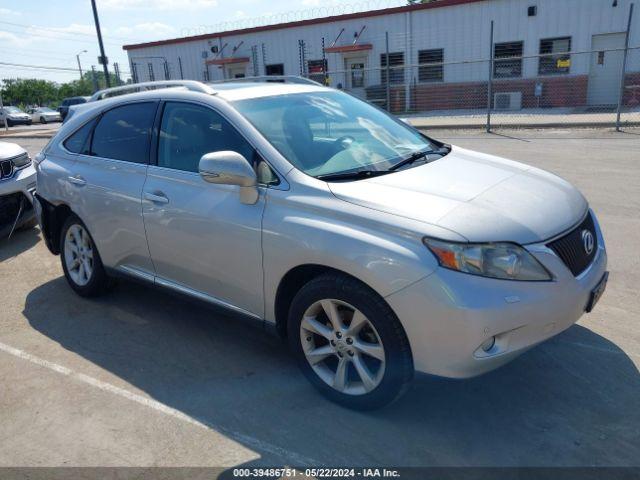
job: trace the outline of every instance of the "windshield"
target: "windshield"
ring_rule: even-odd
[[[20,109],[16,107],[12,106],[7,106],[9,107],[4,107],[5,110],[10,113],[22,113]]]
[[[39,112],[42,113],[57,113],[57,112],[50,108],[46,107],[42,107],[36,110]]]
[[[382,111],[345,93],[337,92],[313,92],[242,100],[234,102],[234,106],[254,125],[271,144],[297,168],[311,176],[324,176],[350,172],[367,171],[386,171],[416,152],[432,150],[435,146],[419,133]]]

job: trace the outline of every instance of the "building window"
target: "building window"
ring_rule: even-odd
[[[540,41],[539,75],[569,74],[570,70],[571,62],[571,57],[569,53],[571,50],[571,37],[561,37],[563,38],[544,39]]]
[[[389,53],[389,83],[404,83],[404,61],[404,52],[395,52],[393,53]],[[381,55],[381,81],[383,85],[387,83],[387,53]]]
[[[318,60],[308,60],[307,65],[308,76],[310,79],[322,84],[325,84],[325,80],[327,69],[327,59],[322,59]]]
[[[265,67],[265,71],[267,76],[280,76],[284,75],[284,64],[274,64],[270,65],[266,65]]]
[[[418,69],[418,78],[420,82],[440,82],[444,80],[443,69],[443,49],[432,49],[428,50],[420,50],[418,53],[418,61],[420,65]]]
[[[522,76],[522,59],[524,42],[521,41],[517,42],[512,42],[498,43],[494,45],[494,78],[513,78]]]

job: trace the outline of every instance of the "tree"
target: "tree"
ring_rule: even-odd
[[[4,79],[1,92],[4,104],[27,105],[46,105],[57,101],[59,93],[57,85],[53,82],[35,79]]]

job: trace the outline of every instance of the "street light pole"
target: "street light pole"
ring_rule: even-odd
[[[83,53],[87,53],[87,50],[83,50],[76,55],[78,66],[80,77],[81,82],[83,78],[82,66],[81,68],[80,55]]]
[[[95,25],[100,49],[101,60],[105,77],[106,87],[110,89],[110,82],[108,69],[107,65],[108,61],[104,51],[104,47],[101,32],[100,26],[97,9],[95,0],[91,0],[92,6]]]

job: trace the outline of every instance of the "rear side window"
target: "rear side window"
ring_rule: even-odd
[[[218,113],[209,108],[193,104],[174,102],[167,102],[163,112],[158,149],[158,166],[197,173],[200,158],[207,153],[228,150],[242,154],[249,162],[254,162],[254,149],[237,131],[237,130]]]
[[[65,140],[63,144],[68,151],[79,154],[89,154],[89,142],[92,129],[96,122],[95,118],[86,124]]]
[[[101,117],[94,131],[91,149],[92,155],[112,159],[138,163],[147,163],[151,132],[157,103],[150,102],[126,105],[109,110]]]

